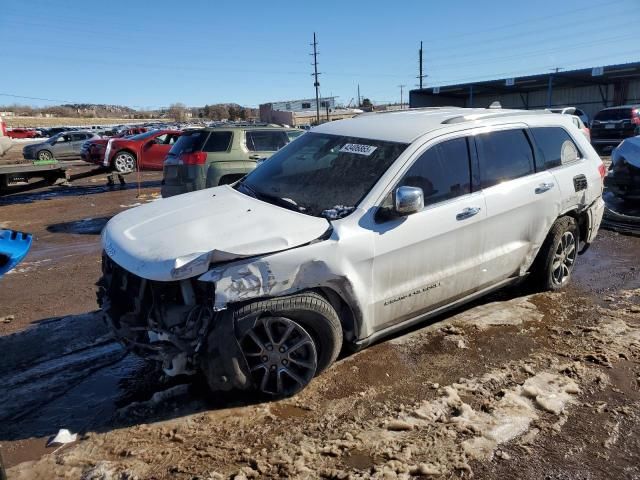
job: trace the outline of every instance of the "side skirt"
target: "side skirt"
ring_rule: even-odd
[[[466,303],[470,302],[487,294],[507,286],[516,284],[522,281],[526,277],[512,277],[499,282],[448,304],[395,325],[393,325],[376,332],[368,337],[354,342],[356,349],[358,350],[370,345],[376,341],[424,321],[456,308]]]

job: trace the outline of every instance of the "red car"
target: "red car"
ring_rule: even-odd
[[[15,139],[22,139],[37,138],[39,134],[35,130],[20,128],[14,128],[6,132],[8,137]]]
[[[136,135],[147,132],[148,130],[147,128],[143,127],[131,127],[133,128],[129,128],[122,130],[116,134],[112,135],[111,138],[119,138],[131,136]]]
[[[181,131],[171,130],[154,130],[129,137],[92,140],[87,141],[82,147],[81,158],[86,161],[100,166],[107,167],[120,173],[127,173],[135,170],[137,165],[140,169],[155,170],[162,170],[164,160],[169,151],[180,135]]]

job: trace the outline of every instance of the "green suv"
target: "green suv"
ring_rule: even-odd
[[[214,127],[199,129],[185,130],[171,149],[164,162],[162,187],[161,191],[163,198],[211,187],[235,182],[254,169],[259,162],[264,160],[291,141],[305,132],[301,130],[281,127],[257,126],[233,126],[229,127]]]

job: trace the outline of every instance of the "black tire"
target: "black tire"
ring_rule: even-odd
[[[239,308],[234,312],[234,319],[239,343],[243,346],[249,332],[260,327],[260,322],[269,322],[288,321],[292,325],[297,325],[311,337],[316,357],[315,368],[305,384],[286,392],[277,393],[263,390],[262,392],[274,396],[290,396],[303,389],[313,377],[327,369],[337,358],[341,350],[343,339],[343,332],[339,317],[332,305],[324,297],[312,292],[307,292],[290,296],[255,302]],[[259,386],[254,377],[254,386],[261,391]],[[246,350],[242,347],[248,361],[252,360],[246,354]]]
[[[567,215],[556,220],[545,240],[535,260],[531,270],[533,285],[537,290],[545,291],[561,289],[569,283],[576,262],[580,239],[578,226],[575,219]],[[572,250],[565,247],[565,241],[567,245],[572,244]]]
[[[49,160],[53,159],[53,154],[48,150],[41,150],[36,153],[36,159],[39,160]]]

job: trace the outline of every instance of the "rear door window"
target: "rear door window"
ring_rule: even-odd
[[[285,131],[278,130],[274,131],[267,131],[264,130],[260,131],[246,131],[246,142],[247,148],[251,151],[277,151],[288,143],[289,140]]]
[[[486,132],[475,136],[480,170],[480,180],[482,188],[487,188],[505,181],[528,175],[534,172],[534,160],[532,148],[524,131],[520,129]]]
[[[405,186],[418,187],[423,190],[425,206],[457,197],[471,192],[471,175],[469,150],[466,138],[459,138],[442,142],[430,148],[419,157],[403,177],[398,186]]]
[[[209,136],[209,137],[204,145],[203,150],[206,152],[225,152],[228,150],[232,137],[232,132],[217,132],[213,131]]]
[[[530,129],[537,148],[536,163],[536,169],[540,171],[556,167],[574,161],[580,156],[578,149],[570,135],[562,127],[536,127]]]

